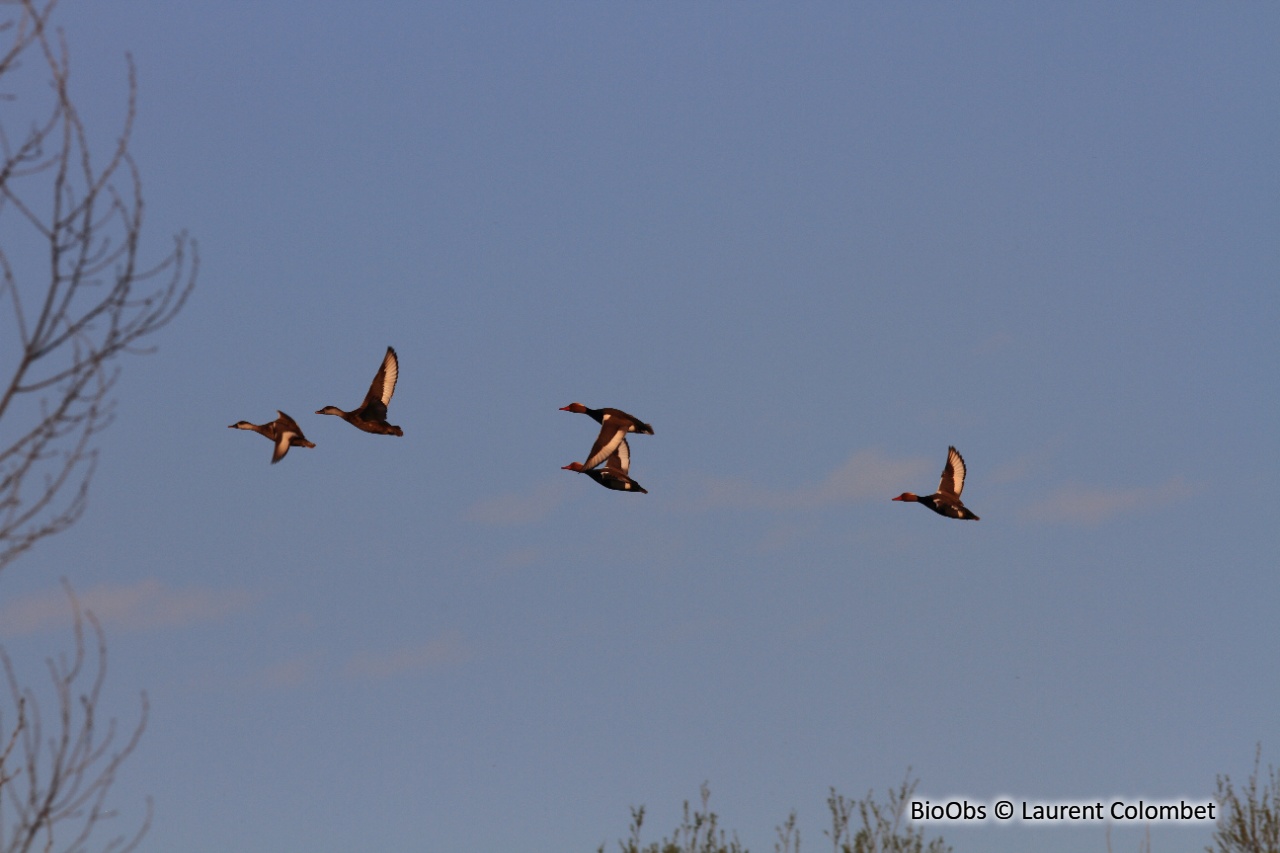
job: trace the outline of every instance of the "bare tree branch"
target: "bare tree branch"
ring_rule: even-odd
[[[117,735],[115,719],[100,726],[98,716],[107,663],[105,635],[91,611],[82,611],[69,585],[65,584],[73,613],[74,652],[45,660],[53,689],[54,715],[43,717],[36,691],[21,685],[9,654],[0,646],[0,666],[3,670],[16,721],[7,732],[4,714],[0,712],[0,818],[0,853],[27,853],[31,850],[81,852],[99,824],[117,815],[104,804],[119,768],[137,746],[145,728],[149,708],[145,692],[142,696],[141,720],[118,751],[113,744]],[[113,838],[101,849],[115,853],[133,850],[150,826],[152,807],[148,798],[147,814],[136,834]],[[96,666],[92,665],[84,637],[87,622],[96,641]]]
[[[139,259],[144,209],[139,171],[129,150],[136,109],[137,82],[132,59],[127,57],[127,98],[120,132],[100,162],[71,96],[69,48],[62,32],[49,25],[57,0],[0,0],[0,101],[7,109],[0,117],[0,569],[45,537],[62,531],[83,514],[96,460],[93,439],[112,421],[112,395],[122,353],[145,352],[140,342],[175,318],[193,288],[198,265],[195,245],[184,232],[176,235],[171,251],[149,267]],[[137,746],[149,715],[145,692],[138,727],[119,745],[114,719],[102,724],[99,713],[107,661],[104,633],[91,612],[83,612],[68,585],[73,614],[75,653],[46,659],[53,694],[43,713],[38,691],[23,685],[7,652],[0,646],[0,662],[11,711],[0,702],[0,853],[83,852],[99,826],[116,815],[105,803],[120,766]],[[18,133],[8,107],[21,101],[9,89],[30,91],[32,75],[42,82],[46,100],[21,105],[37,118]],[[138,832],[113,838],[100,849],[116,853],[134,850],[151,823],[151,802]],[[96,657],[86,643],[86,622],[96,643]]]
[[[1273,853],[1280,850],[1280,770],[1268,764],[1265,775],[1261,775],[1262,745],[1260,741],[1256,747],[1254,768],[1246,784],[1237,789],[1228,775],[1218,775],[1216,796],[1221,813],[1213,838],[1214,846],[1206,847],[1207,853]]]
[[[71,97],[69,51],[63,34],[48,25],[57,0],[18,0],[7,20],[0,20],[0,33],[13,41],[0,52],[0,96],[8,76],[30,62],[46,75],[52,102],[17,142],[0,122],[0,330],[7,324],[13,334],[0,333],[0,512],[0,569],[41,539],[64,530],[83,514],[96,457],[92,439],[112,421],[112,394],[121,354],[147,352],[141,341],[168,324],[182,308],[195,283],[199,263],[195,243],[184,231],[175,236],[172,251],[150,266],[139,259],[144,208],[139,171],[129,151],[136,108],[137,81],[132,59],[127,57],[127,102],[119,136],[101,164],[95,165],[90,138]],[[38,257],[38,275],[26,273]]]

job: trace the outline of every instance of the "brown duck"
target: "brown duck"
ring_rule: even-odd
[[[586,462],[581,466],[585,469],[593,469],[606,459],[611,459],[617,451],[620,444],[625,442],[625,434],[630,433],[654,435],[652,426],[627,413],[615,408],[593,409],[575,401],[559,410],[587,414],[603,426],[598,437],[589,453]],[[630,451],[624,451],[628,460]]]
[[[917,502],[923,504],[935,512],[946,517],[965,520],[980,520],[977,516],[964,506],[960,499],[960,495],[963,489],[966,473],[965,463],[959,452],[953,446],[948,449],[948,455],[937,493],[923,497],[906,491],[892,501]]]
[[[243,420],[228,426],[232,428],[254,431],[270,439],[275,445],[271,463],[276,463],[285,456],[291,446],[314,448],[316,444],[306,439],[298,425],[290,416],[278,410],[278,418],[274,421],[260,425],[256,425]]]
[[[600,468],[588,468],[578,462],[573,462],[563,467],[563,469],[585,474],[606,488],[614,490],[647,493],[646,489],[629,477],[629,446],[624,436],[616,446],[613,452]]]
[[[358,409],[348,412],[333,406],[326,406],[315,414],[337,415],[362,431],[378,434],[403,436],[401,427],[387,423],[387,408],[395,389],[398,376],[398,361],[396,353],[392,347],[388,347],[381,365],[362,404]]]

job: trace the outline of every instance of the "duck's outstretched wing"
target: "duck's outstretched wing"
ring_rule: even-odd
[[[278,419],[270,425],[273,431],[272,437],[275,442],[272,460],[273,465],[286,455],[290,446],[315,447],[314,443],[308,441],[296,421],[285,413],[278,410]]]
[[[284,412],[278,410],[278,416],[277,423],[278,427],[292,432],[300,437],[304,438],[302,431],[296,421]]]
[[[624,444],[626,428],[617,424],[611,425],[606,423],[603,427],[584,464],[585,468],[589,469],[594,468],[617,452],[625,453],[628,467],[629,465],[629,448],[623,451],[618,451],[619,446]]]
[[[272,465],[284,458],[295,436],[302,437],[302,432],[294,420],[283,412],[278,410],[279,419],[273,424],[275,444],[272,459]]]
[[[966,468],[964,460],[955,447],[951,446],[948,450],[948,458],[942,474],[938,490],[941,494],[959,497],[963,490],[966,474]]]
[[[624,435],[622,440],[614,451],[608,458],[605,463],[605,467],[618,470],[624,475],[629,475],[629,464],[630,458],[629,445]]]
[[[376,403],[381,405],[384,414],[394,393],[398,377],[398,358],[394,349],[389,346],[382,362],[363,403],[363,407],[368,407]]]

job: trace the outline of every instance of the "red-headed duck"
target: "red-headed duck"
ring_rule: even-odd
[[[559,410],[587,414],[603,426],[582,468],[589,469],[594,468],[614,454],[627,433],[645,434],[650,435],[655,434],[652,426],[627,413],[614,408],[594,409],[587,407],[575,401]]]
[[[647,493],[646,489],[629,477],[629,446],[624,437],[618,444],[601,468],[589,468],[578,462],[573,462],[563,467],[563,469],[585,474],[604,487],[614,490]]]
[[[315,414],[336,415],[363,431],[378,434],[403,436],[401,427],[387,423],[387,408],[395,389],[398,376],[398,359],[394,348],[388,347],[381,365],[362,404],[357,410],[346,412],[334,406],[326,406]]]
[[[960,495],[963,489],[966,473],[965,463],[959,452],[953,446],[948,449],[948,455],[937,493],[922,497],[906,491],[892,501],[917,502],[946,517],[965,520],[980,520],[977,516],[964,506],[960,499]]]

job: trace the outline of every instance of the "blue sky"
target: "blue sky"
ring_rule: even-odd
[[[69,642],[61,576],[102,619],[110,640],[109,710],[126,723],[147,690],[151,724],[111,797],[127,822],[153,794],[157,816],[142,851],[592,850],[625,834],[631,805],[646,804],[655,840],[707,780],[714,808],[752,850],[772,849],[774,826],[796,808],[806,849],[823,846],[828,787],[855,797],[917,774],[922,797],[1062,799],[1211,797],[1216,773],[1247,777],[1257,742],[1276,761],[1278,532],[1269,496],[1278,475],[1280,11],[1274,4],[806,4],[629,2],[352,5],[64,1],[59,13],[73,56],[73,90],[103,145],[117,133],[130,51],[141,89],[133,150],[143,174],[148,248],[157,256],[183,227],[200,241],[200,284],[152,357],[128,361],[85,518],[0,575],[0,641],[35,682],[42,658]],[[595,424],[557,409],[573,401],[627,409],[656,427],[632,441],[632,473],[649,495],[614,494],[559,467],[586,456]],[[940,827],[957,851],[1106,850],[1103,828]],[[387,345],[397,348],[402,373],[390,411],[403,439],[367,435],[314,410],[359,402]],[[889,498],[934,489],[949,444],[969,462],[965,500],[982,522],[958,523]],[[271,467],[269,443],[226,424],[270,419],[279,407],[318,445]],[[1155,850],[1202,849],[1211,829],[1156,827]],[[1115,829],[1114,849],[1137,849],[1139,829]]]

